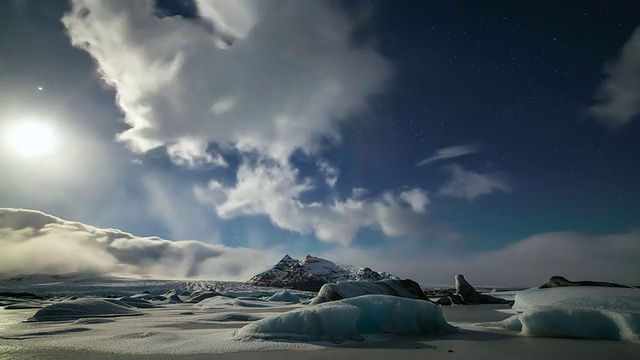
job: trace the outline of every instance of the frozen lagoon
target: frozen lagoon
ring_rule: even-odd
[[[0,359],[196,359],[207,358],[230,359],[271,359],[292,358],[323,359],[327,357],[341,359],[367,358],[372,359],[404,358],[463,359],[503,359],[517,357],[523,359],[556,358],[561,359],[581,357],[586,359],[630,357],[635,359],[640,353],[640,344],[633,342],[534,337],[524,336],[507,328],[492,328],[477,325],[481,323],[496,323],[519,314],[506,305],[483,305],[440,307],[447,322],[457,327],[459,331],[455,333],[438,334],[424,333],[415,335],[363,334],[364,341],[341,340],[336,342],[243,338],[234,335],[239,329],[258,320],[302,309],[310,309],[308,305],[268,301],[268,294],[251,294],[248,290],[239,298],[213,297],[201,304],[179,303],[158,304],[155,308],[140,309],[142,316],[105,318],[90,320],[43,322],[23,322],[34,315],[36,309],[0,310]]]

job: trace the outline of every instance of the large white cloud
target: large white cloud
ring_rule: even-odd
[[[108,273],[124,275],[141,275],[162,278],[175,278],[200,277],[235,280],[246,280],[269,266],[281,256],[280,252],[240,248],[233,248],[196,241],[169,241],[154,237],[139,237],[114,229],[102,229],[76,222],[67,221],[41,212],[29,210],[0,208],[0,273],[8,274],[31,273],[62,273],[75,272]],[[247,262],[246,258],[251,258],[252,262]]]
[[[596,99],[598,103],[590,108],[590,112],[596,119],[612,128],[618,128],[631,122],[640,115],[640,28],[637,28],[623,47],[617,60],[605,66],[604,71],[607,76],[605,80],[600,87]]]
[[[204,202],[210,204],[221,218],[230,218],[238,216],[261,215],[268,216],[272,223],[281,228],[303,233],[313,233],[321,240],[336,241],[346,244],[350,243],[361,228],[370,227],[380,229],[387,236],[422,235],[427,228],[424,212],[428,201],[426,193],[420,189],[410,189],[397,194],[389,192],[377,199],[352,198],[343,200],[335,198],[328,204],[315,203],[303,203],[300,196],[314,188],[310,179],[299,179],[298,171],[288,165],[243,164],[238,171],[236,185],[226,186],[214,180],[205,187],[197,188],[196,195]]]
[[[117,90],[117,101],[131,128],[118,136],[139,152],[167,144],[175,158],[189,165],[199,161],[224,163],[215,157],[206,157],[204,142],[211,141],[245,150],[256,150],[284,162],[295,149],[312,152],[321,136],[339,140],[338,125],[355,113],[367,110],[368,98],[382,90],[391,73],[389,63],[370,45],[354,45],[352,23],[343,12],[327,1],[233,1],[197,0],[201,20],[185,19],[180,16],[157,18],[152,0],[127,1],[73,0],[71,11],[62,18],[73,45],[87,51],[95,60],[104,80]]]

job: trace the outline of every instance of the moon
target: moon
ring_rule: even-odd
[[[22,121],[9,128],[6,134],[6,139],[11,150],[22,157],[29,158],[34,158],[42,156],[52,152],[57,145],[57,138],[53,127],[47,123],[35,121]]]

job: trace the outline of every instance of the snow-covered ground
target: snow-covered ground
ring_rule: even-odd
[[[506,305],[485,305],[440,307],[424,301],[377,295],[359,297],[313,306],[307,304],[311,294],[291,290],[288,295],[275,288],[257,288],[238,283],[130,280],[97,284],[87,280],[74,285],[65,281],[47,284],[23,283],[21,288],[0,283],[0,291],[27,291],[38,295],[57,294],[44,300],[0,298],[2,306],[26,302],[44,307],[40,309],[0,309],[0,359],[60,359],[165,358],[198,358],[204,354],[218,354],[222,358],[250,359],[255,358],[319,358],[334,357],[338,359],[375,358],[511,358],[513,354],[527,353],[520,358],[572,358],[633,357],[640,353],[640,290],[630,289],[576,288],[535,289],[514,293],[517,306],[513,309]],[[612,341],[542,338],[541,336],[623,340]],[[565,329],[590,329],[587,335]],[[556,329],[554,334],[544,329]]]

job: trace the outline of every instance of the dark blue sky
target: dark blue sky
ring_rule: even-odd
[[[640,216],[640,68],[640,34],[640,5],[635,1],[552,1],[518,2],[370,1],[288,4],[276,11],[275,1],[239,15],[227,9],[201,10],[195,1],[158,1],[149,22],[133,13],[137,5],[105,5],[108,11],[90,10],[86,18],[80,17],[82,1],[32,1],[0,2],[0,122],[6,134],[11,124],[33,118],[49,124],[61,134],[58,148],[43,158],[22,159],[5,145],[1,155],[0,206],[38,209],[64,218],[140,234],[291,252],[325,254],[344,262],[366,262],[385,252],[395,259],[411,256],[477,256],[509,247],[539,234],[569,232],[589,237],[626,233],[636,245]],[[128,31],[100,33],[98,24],[110,24],[108,14],[126,14]],[[185,60],[177,74],[166,69],[155,73],[154,65],[169,63],[179,53]],[[206,152],[189,152],[187,145],[174,145],[187,138],[206,142]],[[465,153],[416,164],[452,147]],[[229,41],[229,49],[207,48],[207,37]],[[621,114],[619,99],[629,99],[631,110]],[[118,135],[130,127],[136,130],[128,139]],[[151,110],[142,117],[132,103]],[[593,110],[599,105],[606,108],[607,116]],[[142,121],[150,121],[152,130],[143,130]],[[148,150],[139,147],[148,142],[158,143]],[[414,274],[398,264],[396,271]],[[60,22],[66,11],[71,22]],[[171,153],[172,143],[182,155]],[[165,84],[159,78],[170,72]]]

